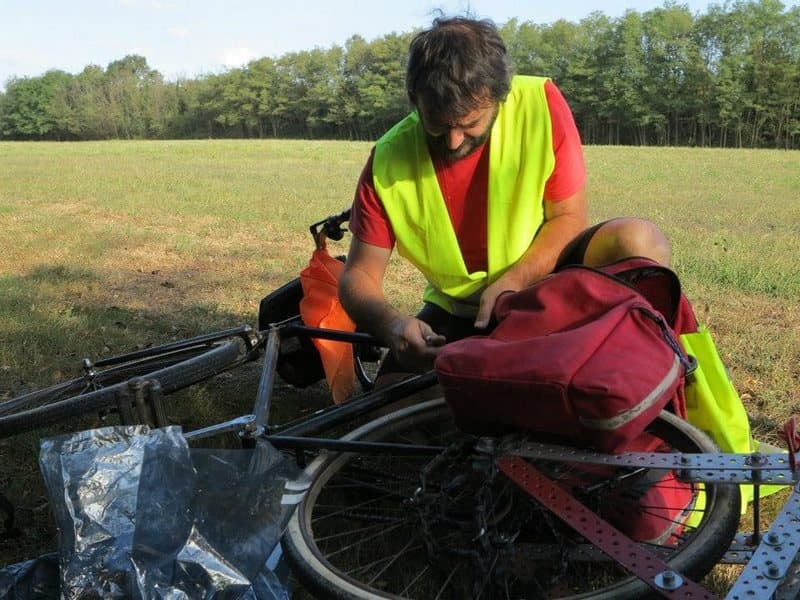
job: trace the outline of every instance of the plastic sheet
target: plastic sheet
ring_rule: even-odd
[[[281,549],[278,544],[292,507],[280,504],[285,482],[297,476],[297,467],[268,444],[260,441],[253,450],[225,450],[189,449],[178,427],[158,429],[136,426],[97,429],[46,440],[41,443],[40,464],[59,531],[58,584],[62,598],[127,598],[152,600],[207,599],[279,600],[290,597],[285,585],[272,569]],[[36,595],[48,582],[35,576],[52,577],[53,570],[43,558],[0,570],[0,596],[24,600],[49,596]]]

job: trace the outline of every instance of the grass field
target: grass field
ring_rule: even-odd
[[[371,147],[366,143],[293,141],[186,141],[178,142],[113,142],[66,144],[0,143],[0,401],[75,374],[82,356],[99,357],[243,323],[256,324],[259,299],[297,274],[313,249],[307,225],[349,205],[357,177]],[[760,438],[778,443],[777,430],[792,413],[800,412],[800,162],[800,152],[651,148],[587,147],[592,220],[631,214],[655,220],[673,241],[674,265],[701,320],[710,327]],[[36,469],[37,435],[0,440],[0,487],[21,506],[25,538],[0,541],[0,566],[56,547]],[[176,418],[190,427],[243,412],[253,400],[256,375],[226,378],[221,385],[199,388],[195,398],[182,400]],[[417,306],[422,280],[406,265],[397,260],[390,283],[390,295],[409,312]],[[320,401],[285,389],[277,400],[288,414]]]

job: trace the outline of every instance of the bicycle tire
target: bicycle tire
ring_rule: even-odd
[[[25,411],[55,403],[59,401],[124,382],[134,377],[145,375],[192,358],[208,351],[208,344],[160,353],[158,348],[153,349],[156,354],[149,357],[122,362],[116,357],[107,360],[112,366],[106,368],[90,366],[92,373],[69,380],[60,382],[48,387],[31,391],[2,402],[0,402],[0,417]]]
[[[456,598],[477,596],[475,590],[460,588],[443,593],[436,587],[446,576],[430,570],[418,580],[429,580],[419,591],[389,583],[393,577],[402,578],[405,586],[412,579],[414,568],[428,569],[424,542],[417,557],[393,557],[396,565],[386,566],[389,560],[371,572],[369,565],[382,561],[381,551],[392,557],[396,545],[405,551],[426,527],[408,510],[413,494],[411,487],[396,494],[394,513],[370,513],[371,490],[382,489],[385,494],[380,503],[395,495],[386,483],[374,479],[361,485],[359,492],[347,497],[361,499],[361,503],[338,507],[331,501],[338,485],[359,486],[358,477],[366,480],[372,477],[370,458],[351,453],[318,456],[304,472],[302,479],[311,483],[289,522],[282,542],[296,577],[309,591],[321,598],[369,599],[406,597],[413,598]],[[735,533],[739,517],[739,495],[737,486],[705,485],[705,514],[686,542],[664,559],[674,570],[694,578],[700,577],[713,567],[728,547]],[[413,437],[432,432],[443,437],[444,441],[455,441],[465,436],[456,431],[443,400],[435,400],[398,411],[366,424],[347,435],[346,439],[377,440],[403,439],[408,431]],[[710,452],[717,450],[707,436],[689,424],[669,413],[662,413],[653,426],[653,431],[686,451]],[[616,599],[623,598],[636,599],[648,596],[651,590],[644,582],[621,571],[614,581],[600,588],[576,593],[572,590],[553,597]],[[385,466],[394,483],[412,486],[420,482],[402,481],[401,459],[410,473],[430,458],[411,463],[404,457]],[[341,565],[349,560],[369,562],[363,574],[344,571],[362,565]],[[552,597],[529,589],[524,593],[504,595],[500,597]],[[400,534],[397,540],[382,538],[377,544],[372,537],[386,535],[395,526]],[[371,529],[364,523],[382,516],[386,518],[380,529]],[[455,565],[443,585],[460,578],[452,574],[463,566]],[[328,518],[337,524],[323,531],[322,518]],[[518,503],[507,514],[512,515],[522,511]],[[331,549],[325,545],[336,542]],[[438,577],[438,584],[430,581]]]
[[[133,379],[158,380],[162,394],[169,394],[209,378],[246,360],[249,356],[248,345],[239,337],[234,337],[216,343],[155,356],[128,364],[110,368],[98,374],[102,388],[87,391],[80,388],[86,384],[86,380],[79,378],[0,403],[0,439],[56,423],[70,418],[105,410],[116,410],[119,400]]]

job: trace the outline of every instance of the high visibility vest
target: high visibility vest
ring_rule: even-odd
[[[696,332],[682,334],[679,339],[685,351],[697,360],[697,368],[687,380],[686,391],[687,421],[705,432],[712,439],[722,452],[739,453],[749,453],[758,450],[769,454],[775,450],[761,448],[759,442],[752,437],[748,414],[721,358],[712,337],[707,328],[701,325]],[[755,495],[755,488],[749,484],[742,484],[740,488],[742,503],[741,509],[743,514]],[[786,488],[779,485],[761,485],[759,489],[760,498],[770,495]],[[688,521],[692,525],[694,520],[698,520],[702,510],[697,511],[698,516]],[[701,510],[703,505],[695,507]]]
[[[418,114],[414,112],[398,123],[376,142],[373,163],[373,182],[395,234],[398,252],[418,268],[429,282],[423,298],[438,305],[452,314],[469,317],[475,316],[480,293],[516,262],[529,247],[543,221],[543,196],[545,184],[553,170],[555,162],[552,139],[552,125],[544,87],[547,78],[515,76],[507,99],[501,103],[490,135],[487,221],[487,271],[468,272],[434,169]]]

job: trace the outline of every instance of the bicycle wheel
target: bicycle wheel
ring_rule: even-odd
[[[36,391],[0,403],[0,438],[24,432],[69,418],[100,411],[112,411],[117,409],[122,395],[129,387],[129,382],[136,377],[158,381],[161,393],[169,394],[211,377],[247,359],[250,351],[247,343],[239,336],[212,343],[170,351],[106,369],[41,390]]]
[[[442,399],[404,409],[367,424],[345,437],[352,439],[447,444],[449,449],[435,458],[348,454],[319,455],[303,474],[311,484],[288,525],[283,543],[298,578],[318,597],[355,598],[622,598],[642,598],[650,589],[605,557],[494,469],[494,458],[473,450],[476,440],[457,431]],[[710,570],[727,548],[739,522],[739,502],[737,486],[704,485],[704,508],[696,497],[691,527],[683,521],[681,534],[654,549],[673,569],[695,578]],[[662,439],[668,451],[702,452],[717,451],[707,437],[691,425],[665,412],[650,428],[650,433]],[[552,476],[581,466],[571,463],[543,461],[536,466]],[[632,471],[619,469],[605,476],[617,493]],[[604,486],[593,483],[590,489],[572,489],[574,495],[603,496]]]

